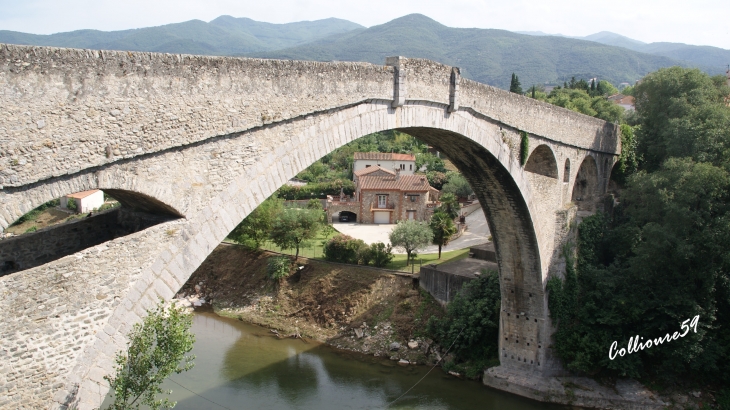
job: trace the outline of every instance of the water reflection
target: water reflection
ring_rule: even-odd
[[[196,313],[192,326],[197,338],[193,353],[197,356],[194,370],[171,377],[178,383],[224,407],[212,403],[167,380],[162,388],[174,390],[171,399],[179,402],[175,409],[368,409],[382,409],[406,391],[425,375],[429,368],[424,366],[399,366],[390,361],[367,356],[336,351],[326,346],[289,339],[275,339],[267,330],[232,320],[221,318],[211,313]],[[445,376],[440,369],[435,369],[416,387],[389,408],[396,409],[518,409],[522,410],[543,409],[564,409],[564,407],[546,405],[489,389],[476,382],[467,382]]]

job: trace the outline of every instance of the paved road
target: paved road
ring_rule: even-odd
[[[466,248],[487,242],[490,235],[489,228],[485,216],[481,210],[477,210],[466,218],[468,228],[461,237],[453,241],[447,246],[442,248],[442,252],[456,250]],[[351,223],[333,223],[335,230],[358,239],[362,239],[365,243],[370,244],[377,242],[389,243],[389,234],[395,225],[391,224],[384,224],[378,225]],[[434,245],[430,245],[424,249],[417,251],[422,254],[438,253],[438,247]],[[404,254],[402,250],[394,249],[394,253]]]

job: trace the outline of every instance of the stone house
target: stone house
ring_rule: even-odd
[[[372,167],[377,166],[386,170],[400,170],[401,175],[413,175],[416,170],[415,161],[415,156],[411,154],[399,154],[391,153],[369,152],[365,153],[361,152],[355,152],[353,159],[353,179],[357,172]]]
[[[399,221],[409,219],[421,221],[428,221],[438,205],[438,199],[439,191],[430,186],[425,176],[421,175],[401,175],[399,171],[394,172],[375,166],[355,172],[356,190],[353,197],[342,196],[338,198],[328,197],[327,212],[331,220],[332,216],[338,213],[348,215],[350,222],[355,221],[365,224],[394,224]]]

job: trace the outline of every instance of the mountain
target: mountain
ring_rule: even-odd
[[[333,18],[284,24],[263,23],[246,18],[221,16],[209,22],[198,20],[147,28],[107,32],[95,30],[84,30],[48,35],[38,35],[9,31],[0,31],[0,42],[8,43],[83,48],[145,51],[211,55],[229,55],[325,61],[337,60],[362,61],[383,64],[386,57],[396,55],[425,58],[460,67],[464,77],[508,89],[511,73],[517,73],[524,89],[534,84],[563,83],[572,77],[605,79],[615,84],[625,82],[632,83],[651,71],[672,65],[697,66],[712,74],[724,73],[724,65],[730,62],[730,51],[714,47],[696,46],[674,43],[644,43],[610,32],[601,32],[580,39],[537,32],[516,33],[503,30],[450,28],[420,14],[411,14],[380,25],[366,28],[350,21]]]
[[[236,18],[229,16],[221,16],[207,23],[199,20],[138,29],[106,32],[95,30],[84,30],[46,35],[38,35],[9,31],[0,31],[0,42],[5,43],[82,48],[142,51],[218,55],[227,55],[272,50],[295,46],[333,35],[363,28],[358,24],[345,20],[333,18],[284,24],[276,24],[260,22],[245,18]]]
[[[677,60],[681,60],[697,66],[704,67],[710,74],[720,74],[724,72],[724,68],[730,63],[730,50],[709,46],[700,46],[681,43],[660,42],[646,43],[614,33],[606,31],[602,31],[585,37],[570,37],[572,38],[586,40],[608,45],[620,47],[639,52],[667,57]],[[554,36],[565,37],[560,34],[549,34],[541,32],[531,31],[527,31],[518,33],[536,36]]]
[[[465,77],[503,88],[508,88],[512,71],[518,75],[523,88],[547,82],[561,83],[573,77],[584,78],[598,77],[616,84],[627,82],[632,83],[651,71],[668,66],[690,64],[670,58],[642,53],[589,41],[551,36],[530,36],[503,30],[449,28],[423,15],[413,14],[396,19],[384,24],[329,37],[299,46],[286,49],[250,54],[258,57],[328,61],[332,60],[361,61],[383,64],[386,57],[398,55],[425,58],[460,67]]]
[[[591,35],[583,37],[573,37],[576,38],[596,42],[609,45],[627,48],[636,51],[644,51],[640,48],[647,44],[637,40],[636,40],[614,33],[606,31],[602,31]]]

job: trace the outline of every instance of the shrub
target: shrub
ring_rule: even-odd
[[[324,258],[329,261],[353,264],[358,264],[363,258],[364,251],[368,248],[364,241],[345,235],[340,234],[332,238],[325,243],[323,250]]]
[[[523,131],[520,131],[521,138],[520,151],[520,162],[522,166],[524,166],[528,158],[529,152],[529,139],[527,133]]]
[[[302,186],[295,186],[285,185],[279,188],[276,194],[277,197],[288,200],[298,200],[318,198],[323,199],[328,195],[339,196],[341,188],[346,195],[352,195],[355,190],[354,181],[337,179],[333,181],[317,183],[312,183]]]
[[[267,268],[267,273],[270,279],[279,281],[289,276],[291,266],[291,262],[288,256],[273,256],[268,259]]]
[[[76,201],[74,198],[68,198],[67,205],[67,209],[74,211],[76,211],[78,208]]]
[[[476,374],[482,370],[492,358],[497,357],[497,344],[499,328],[501,298],[499,284],[499,277],[496,271],[483,271],[480,276],[465,285],[448,306],[446,316],[441,319],[432,316],[428,323],[428,334],[442,346],[449,346],[453,343],[452,351],[460,362],[466,362],[471,364],[465,368],[473,368],[466,372]]]
[[[173,373],[178,374],[193,367],[194,356],[188,354],[193,348],[195,337],[190,331],[192,323],[192,316],[179,307],[172,306],[166,307],[161,301],[154,310],[148,310],[147,315],[141,322],[134,325],[128,336],[127,351],[119,351],[115,358],[115,374],[103,377],[109,384],[114,396],[114,402],[106,409],[115,410],[138,409],[142,406],[153,409],[170,409],[176,404],[166,399],[158,399],[157,396],[168,392],[163,391],[160,386],[165,379]]]
[[[25,233],[29,233],[37,231],[37,226],[33,226],[29,228],[25,231]]]
[[[369,252],[370,259],[375,267],[383,267],[389,264],[393,260],[394,256],[392,252],[392,247],[389,243],[387,246],[381,242],[377,242],[372,244],[369,248]]]
[[[22,216],[12,224],[14,225],[18,225],[23,223],[27,221],[31,221],[36,219],[40,214],[40,213],[46,209],[58,206],[60,203],[59,199],[55,199],[41,205]]]

